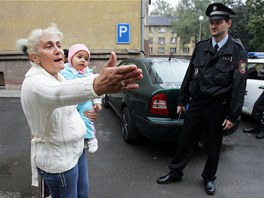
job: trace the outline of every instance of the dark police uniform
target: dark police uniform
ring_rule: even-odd
[[[204,179],[210,180],[214,180],[218,164],[220,154],[220,150],[222,142],[222,134],[224,133],[222,125],[225,118],[235,123],[240,115],[244,99],[246,83],[246,65],[247,59],[246,52],[243,46],[229,35],[228,41],[220,50],[215,53],[212,44],[212,38],[199,42],[196,46],[188,69],[181,87],[181,96],[178,104],[183,106],[189,103],[189,107],[184,116],[184,124],[181,138],[176,158],[172,161],[169,167],[176,177],[180,177],[183,175],[182,171],[189,160],[203,131],[205,132],[205,141],[208,152],[208,158],[202,175]]]
[[[264,106],[264,90],[261,95],[258,98],[254,104],[253,110],[252,113],[252,117],[261,124],[261,120],[263,116]]]
[[[264,103],[264,90],[261,95],[258,98],[254,104],[253,110],[252,112],[252,116],[254,120],[254,125],[256,125],[252,128],[247,128],[243,130],[243,132],[248,133],[257,133],[256,136],[257,139],[263,139],[264,137],[264,125],[263,121]]]
[[[234,124],[240,116],[244,99],[246,83],[246,72],[247,54],[242,44],[228,35],[227,41],[218,51],[214,51],[211,38],[197,43],[181,87],[181,94],[178,103],[179,107],[189,104],[184,116],[184,123],[176,156],[169,165],[170,170],[169,174],[158,179],[156,183],[163,184],[179,181],[183,174],[183,170],[190,159],[202,133],[205,135],[205,141],[208,157],[202,175],[205,182],[206,188],[208,194],[215,194],[215,189],[214,182],[218,164],[222,142],[223,128],[222,124],[226,118]],[[208,6],[206,13],[210,20],[221,20],[230,18],[230,15],[236,14],[232,10],[220,3],[213,3]]]

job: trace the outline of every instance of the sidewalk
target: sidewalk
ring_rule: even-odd
[[[21,91],[19,90],[12,90],[0,89],[0,97],[7,97],[16,98],[20,98]]]

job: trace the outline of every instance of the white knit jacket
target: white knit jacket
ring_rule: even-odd
[[[93,82],[96,75],[92,75],[87,77],[71,80],[66,80],[59,74],[59,81],[40,66],[31,62],[32,66],[26,75],[22,85],[21,94],[21,104],[30,128],[33,138],[31,142],[31,155],[32,177],[32,185],[37,186],[37,167],[49,173],[60,173],[72,169],[77,163],[79,158],[83,151],[83,141],[86,131],[85,125],[82,119],[76,109],[76,104],[84,102],[88,99],[93,99],[98,97],[93,89]]]

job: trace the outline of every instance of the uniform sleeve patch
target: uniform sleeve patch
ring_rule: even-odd
[[[246,61],[241,60],[239,63],[238,69],[241,74],[245,74],[246,72]]]

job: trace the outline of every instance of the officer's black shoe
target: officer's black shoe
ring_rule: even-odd
[[[210,181],[206,180],[208,181],[205,180],[205,189],[208,195],[214,195],[216,190],[216,187],[214,181]]]
[[[171,173],[169,173],[166,175],[158,178],[156,182],[159,184],[167,184],[175,182],[179,182],[183,180],[182,179],[181,177],[174,177],[169,174]]]
[[[251,128],[247,128],[243,129],[243,132],[246,133],[259,133],[260,132],[260,128],[258,127],[253,127]]]
[[[260,131],[256,136],[257,139],[263,139],[264,137],[264,132],[262,131]]]

